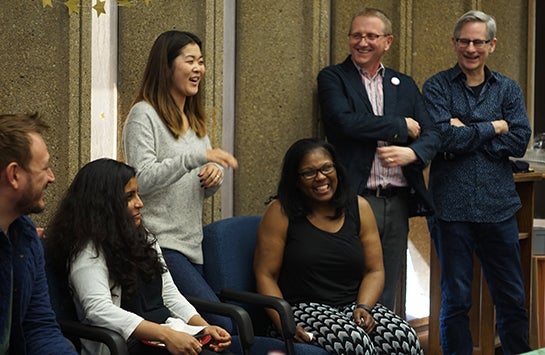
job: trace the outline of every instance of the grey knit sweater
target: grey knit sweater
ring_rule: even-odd
[[[145,226],[156,236],[161,247],[173,249],[181,252],[193,263],[202,264],[203,260],[201,244],[202,240],[202,216],[203,200],[217,191],[219,186],[206,190],[201,188],[198,174],[206,163],[206,150],[211,147],[208,135],[200,139],[191,128],[179,139],[175,139],[152,106],[146,102],[142,101],[134,105],[130,111],[123,130],[123,145],[126,162],[136,168],[140,195],[144,204],[142,215]]]

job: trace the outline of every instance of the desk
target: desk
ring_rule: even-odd
[[[475,258],[472,295],[473,305],[469,315],[470,319],[470,327],[474,344],[474,355],[493,355],[498,344],[496,340],[494,305],[477,258]],[[534,210],[534,182],[539,181],[545,178],[544,171],[514,174],[517,189],[522,203],[522,208],[516,213],[519,230],[520,249],[526,297],[526,307],[530,315],[532,252],[532,241]],[[439,320],[441,298],[440,281],[440,270],[439,263],[433,244],[430,250],[430,306],[429,329],[429,355],[441,354]]]
[[[531,345],[535,345],[538,349],[545,347],[545,255],[542,254],[541,248],[539,253],[533,255],[533,260],[531,293],[531,308],[530,327],[531,331],[530,336]],[[545,150],[542,149],[538,150],[528,150],[524,159],[529,162],[534,169],[539,172],[545,172]],[[544,191],[538,189],[534,192],[539,196],[539,191]],[[535,234],[533,237],[533,247],[535,247]],[[537,250],[533,248],[534,254]]]
[[[545,255],[534,255],[534,270],[536,277],[533,279],[537,282],[532,287],[534,294],[532,301],[537,303],[532,308],[536,310],[537,316],[537,342],[539,347],[545,347],[545,331],[544,327],[545,323]]]

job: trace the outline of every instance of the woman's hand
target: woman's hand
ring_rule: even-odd
[[[169,353],[176,355],[191,355],[198,354],[202,351],[202,347],[199,341],[193,336],[187,333],[176,331],[171,329],[167,327],[163,327],[166,329],[166,337],[164,341],[165,344]]]
[[[362,308],[355,308],[353,312],[354,318],[355,321],[357,325],[364,329],[367,334],[371,333],[375,327],[376,323],[372,315],[366,310]]]
[[[198,176],[199,176],[201,187],[208,189],[216,186],[221,184],[223,180],[223,173],[221,169],[217,166],[213,164],[208,164],[203,167]]]
[[[211,336],[212,340],[210,344],[210,348],[216,352],[220,352],[224,350],[231,345],[231,337],[229,333],[221,327],[215,326],[207,326],[202,332]]]
[[[217,148],[212,149],[206,149],[206,158],[208,162],[214,162],[219,164],[225,168],[230,167],[234,168],[234,169],[238,168],[238,162],[236,158],[231,154],[224,150]]]
[[[312,339],[309,334],[305,329],[300,326],[296,326],[296,331],[294,336],[294,340],[297,342],[302,343],[309,343],[313,340]]]

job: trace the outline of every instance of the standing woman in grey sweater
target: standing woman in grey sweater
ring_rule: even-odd
[[[123,145],[126,162],[136,168],[141,197],[145,206],[142,213],[145,224],[156,236],[175,284],[183,294],[216,301],[217,297],[203,278],[202,233],[202,212],[204,199],[214,194],[221,185],[225,168],[238,168],[237,160],[229,153],[221,149],[213,149],[206,133],[206,121],[199,87],[205,72],[204,58],[201,51],[202,43],[198,37],[189,32],[167,31],[160,35],[151,48],[141,87],[130,111],[123,130]],[[208,321],[230,331],[231,327],[228,320],[211,315],[204,315]]]

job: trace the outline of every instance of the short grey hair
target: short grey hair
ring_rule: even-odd
[[[487,40],[492,40],[496,35],[496,23],[495,19],[491,16],[481,11],[475,10],[471,10],[462,15],[458,20],[455,26],[454,31],[454,38],[459,38],[460,33],[462,28],[466,23],[475,22],[480,22],[485,23],[486,27],[487,35]]]

